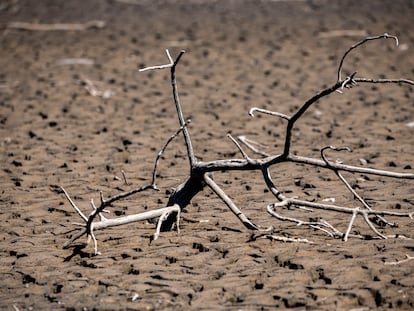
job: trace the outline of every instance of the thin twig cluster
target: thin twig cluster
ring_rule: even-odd
[[[190,120],[185,120],[178,92],[176,78],[176,68],[185,51],[181,51],[174,60],[167,49],[166,53],[169,63],[162,65],[147,67],[139,71],[160,70],[169,69],[171,74],[171,86],[179,124],[179,128],[165,143],[156,157],[151,182],[147,185],[130,190],[105,199],[101,192],[100,203],[97,207],[91,199],[92,212],[87,216],[82,212],[64,189],[62,191],[71,205],[83,220],[80,230],[64,244],[65,248],[84,235],[93,240],[95,254],[98,254],[97,242],[94,231],[101,229],[159,217],[154,238],[158,238],[161,231],[170,230],[175,226],[179,230],[180,212],[190,203],[191,199],[206,187],[210,188],[228,207],[247,229],[264,231],[267,238],[283,241],[310,242],[306,239],[274,236],[271,228],[261,228],[250,221],[232,200],[214,180],[213,173],[219,171],[251,170],[261,171],[265,184],[277,201],[267,205],[268,213],[279,220],[292,222],[299,226],[305,226],[322,231],[330,236],[347,241],[349,237],[365,238],[352,232],[356,218],[360,215],[374,234],[375,238],[385,239],[402,235],[386,235],[380,231],[384,226],[396,227],[393,222],[388,221],[385,217],[389,216],[413,218],[414,212],[400,212],[375,210],[356,192],[345,178],[342,171],[402,179],[414,179],[414,173],[401,173],[362,167],[353,166],[331,161],[327,156],[327,151],[336,152],[351,151],[348,147],[327,146],[320,150],[320,159],[291,154],[292,132],[295,124],[314,103],[333,92],[341,92],[360,83],[388,83],[414,85],[413,81],[406,79],[382,79],[360,78],[355,72],[343,78],[343,65],[346,58],[354,49],[371,41],[392,38],[398,46],[398,37],[386,34],[377,36],[368,37],[351,46],[343,55],[339,63],[336,82],[308,99],[293,115],[289,115],[256,107],[250,109],[249,113],[253,118],[256,113],[268,114],[287,121],[283,152],[275,155],[264,152],[259,144],[243,136],[235,138],[230,135],[227,136],[235,145],[243,158],[223,159],[206,162],[200,161],[195,156],[188,127]],[[167,147],[182,131],[189,163],[189,173],[187,179],[176,188],[170,196],[166,207],[133,215],[107,219],[102,215],[112,203],[146,190],[159,190],[156,184],[158,164]],[[332,204],[311,202],[294,197],[287,197],[276,185],[272,178],[270,169],[278,164],[286,162],[309,165],[332,171],[359,203],[358,207],[349,207]],[[342,232],[324,219],[306,221],[282,215],[279,210],[293,207],[311,210],[316,209],[341,213],[349,215],[349,222],[346,231]],[[260,157],[256,158],[250,157],[242,145]]]

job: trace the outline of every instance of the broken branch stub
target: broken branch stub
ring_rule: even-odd
[[[340,172],[344,172],[410,180],[414,179],[414,173],[402,173],[348,165],[330,161],[325,151],[351,151],[346,147],[327,146],[321,150],[321,159],[301,156],[291,153],[292,133],[297,121],[302,118],[305,112],[324,97],[337,91],[341,92],[354,86],[359,82],[366,83],[385,83],[414,85],[414,81],[407,79],[381,79],[359,78],[355,72],[342,80],[342,70],[347,54],[370,41],[392,38],[398,43],[396,36],[384,34],[373,37],[368,37],[356,43],[345,52],[340,60],[337,73],[337,81],[309,98],[291,116],[281,113],[255,107],[248,112],[252,118],[255,113],[262,113],[284,119],[286,123],[283,153],[273,154],[260,150],[263,146],[243,136],[239,136],[238,140],[228,135],[241,154],[243,158],[221,159],[205,162],[199,161],[195,155],[188,127],[189,121],[185,119],[178,92],[176,77],[176,68],[184,54],[182,50],[174,60],[167,49],[166,53],[168,60],[168,64],[146,67],[139,71],[170,69],[170,75],[173,98],[180,127],[165,143],[156,157],[151,183],[116,195],[106,199],[101,194],[101,202],[98,207],[91,202],[93,211],[88,217],[81,211],[66,191],[62,189],[69,202],[84,222],[80,231],[72,236],[63,246],[68,247],[76,240],[84,235],[93,239],[95,253],[98,254],[97,243],[94,231],[153,218],[159,218],[153,239],[158,238],[161,231],[172,230],[175,224],[178,228],[180,213],[190,203],[192,198],[201,192],[207,186],[233,213],[248,230],[259,230],[260,227],[252,222],[214,180],[213,173],[223,171],[262,171],[264,184],[275,198],[276,202],[267,205],[267,210],[270,215],[281,221],[287,221],[298,225],[320,230],[332,237],[341,238],[345,241],[350,237],[366,238],[360,235],[352,233],[357,217],[362,217],[375,238],[384,239],[392,237],[404,237],[400,235],[387,235],[379,231],[378,224],[393,227],[394,222],[390,222],[384,217],[406,217],[413,218],[414,212],[398,212],[374,209],[355,191]],[[133,215],[108,219],[101,215],[112,203],[146,190],[158,190],[156,179],[158,164],[167,147],[182,131],[189,164],[188,177],[171,193],[166,207]],[[306,201],[295,197],[289,197],[273,182],[270,170],[280,164],[286,162],[311,166],[334,172],[338,178],[359,204],[352,207]],[[278,209],[297,207],[309,211],[317,210],[348,215],[349,222],[344,232],[322,219],[309,221],[302,220],[282,215]],[[289,238],[277,237],[273,239],[301,242],[309,240],[301,238]],[[239,141],[260,158],[250,157]],[[94,221],[98,215],[101,221]],[[377,220],[373,221],[369,216]]]

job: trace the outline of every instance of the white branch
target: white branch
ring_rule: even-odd
[[[260,112],[266,114],[279,117],[283,119],[289,120],[290,118],[290,117],[286,115],[281,113],[268,110],[255,107],[254,107],[250,109],[249,114],[252,117],[254,117],[254,113],[256,112]]]
[[[172,212],[177,214],[176,223],[177,227],[177,231],[178,233],[180,232],[179,223],[180,214],[181,210],[179,205],[175,204],[172,206],[171,206],[163,212],[159,218],[156,229],[156,231],[154,234],[154,240],[157,240],[160,234],[162,224]]]
[[[355,72],[342,80],[342,70],[345,59],[350,52],[369,41],[391,38],[398,44],[397,37],[386,34],[378,36],[368,37],[356,43],[345,52],[340,60],[337,73],[337,82],[319,91],[303,103],[291,116],[281,113],[255,107],[250,109],[249,114],[253,117],[256,112],[271,115],[287,120],[283,152],[276,155],[266,153],[258,149],[264,147],[241,135],[237,139],[253,152],[260,154],[263,158],[250,158],[236,139],[228,135],[242,155],[243,159],[228,159],[205,162],[198,161],[195,157],[187,125],[190,121],[185,121],[178,93],[176,77],[176,67],[184,53],[182,50],[174,60],[167,49],[166,54],[169,64],[146,67],[139,71],[171,69],[171,83],[174,102],[180,127],[162,147],[155,160],[151,184],[120,193],[105,200],[101,192],[101,204],[97,207],[91,199],[92,212],[88,217],[83,214],[65,190],[61,188],[68,201],[85,223],[81,224],[82,228],[65,243],[64,247],[68,247],[73,242],[85,235],[94,242],[94,252],[98,253],[97,242],[94,231],[101,229],[159,217],[155,232],[154,239],[158,238],[162,229],[172,229],[175,222],[179,232],[179,220],[181,210],[190,203],[192,198],[203,190],[206,185],[218,196],[248,229],[260,231],[259,227],[252,223],[230,198],[214,181],[211,176],[212,172],[237,170],[250,171],[257,170],[262,172],[264,182],[269,190],[279,202],[267,205],[267,212],[281,221],[289,221],[294,223],[298,226],[307,226],[314,229],[320,230],[333,237],[341,237],[345,242],[350,237],[365,238],[360,235],[351,234],[356,218],[360,215],[378,238],[403,237],[402,235],[386,235],[379,231],[375,226],[377,222],[369,220],[369,216],[375,216],[384,223],[394,225],[382,218],[383,216],[406,217],[413,219],[414,212],[398,212],[372,209],[368,204],[351,186],[341,173],[365,174],[409,180],[414,179],[414,173],[401,173],[362,167],[358,167],[329,161],[323,152],[328,149],[339,151],[348,149],[329,146],[321,150],[321,159],[305,157],[291,153],[292,135],[296,122],[304,116],[305,112],[321,99],[335,92],[350,88],[359,83],[388,83],[414,85],[414,81],[407,79],[380,79],[358,78]],[[104,209],[115,202],[147,189],[158,190],[155,182],[159,160],[169,144],[182,130],[189,163],[189,174],[185,181],[178,186],[170,196],[167,207],[159,209],[121,217],[108,219],[102,216]],[[347,188],[362,205],[361,207],[348,207],[331,204],[320,203],[286,197],[273,181],[270,172],[270,168],[286,162],[309,165],[316,167],[333,171]],[[295,207],[312,212],[316,209],[351,215],[345,234],[323,219],[308,221],[281,215],[276,208],[289,208]],[[302,242],[311,243],[306,239],[281,237],[267,234],[267,238],[287,242]],[[88,91],[95,96],[104,95],[97,91],[93,83],[85,80]],[[394,263],[385,264],[398,264],[413,259],[407,255],[407,259]],[[35,25],[30,25],[31,30],[42,29]],[[128,184],[125,174],[122,172],[126,184]],[[57,25],[54,30],[64,28]],[[99,215],[100,221],[94,221]]]
[[[222,200],[239,219],[248,229],[255,230],[259,230],[259,228],[250,221],[233,202],[217,184],[206,174],[204,177],[204,179],[206,183],[217,196]]]
[[[265,239],[263,238],[279,241],[284,242],[303,243],[314,244],[313,242],[309,240],[304,238],[288,237],[272,235],[265,235],[261,238]]]
[[[348,239],[348,237],[353,226],[355,220],[358,214],[358,208],[355,208],[352,214],[352,216],[347,229],[342,240],[346,242]]]
[[[7,29],[15,29],[33,31],[83,31],[90,28],[101,28],[105,27],[106,23],[100,20],[96,20],[83,23],[70,23],[72,24],[67,23],[45,24],[38,23],[18,22],[11,22],[7,24]]]
[[[103,221],[94,222],[94,230],[99,230],[111,227],[123,225],[135,222],[151,219],[158,217],[162,215],[167,212],[171,212],[175,211],[176,207],[172,206],[162,208],[136,214],[124,216],[116,218],[107,219]]]
[[[269,154],[265,152],[260,150],[253,145],[255,145],[259,147],[265,148],[267,147],[250,139],[243,135],[239,136],[237,136],[237,139],[241,141],[246,147],[255,153],[263,156],[267,157],[271,156]]]
[[[172,58],[168,49],[166,49],[166,52],[165,50],[168,60],[169,58],[170,63],[162,65],[159,65],[147,67],[140,69],[139,68],[139,72],[142,72],[150,70],[159,70],[173,67],[174,63],[173,59]]]
[[[60,188],[63,192],[65,196],[70,203],[71,205],[82,219],[86,222],[88,221],[88,217],[86,217],[76,205],[70,197],[69,195],[63,187],[60,187]]]
[[[407,254],[406,253],[406,257],[405,259],[394,262],[384,262],[385,265],[398,265],[409,261],[414,259],[414,257],[410,256]]]

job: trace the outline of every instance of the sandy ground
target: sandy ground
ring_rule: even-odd
[[[197,158],[204,161],[240,157],[234,145],[226,138],[226,134],[246,135],[266,146],[265,152],[278,153],[283,146],[285,121],[267,116],[251,119],[246,112],[254,105],[291,115],[303,102],[322,88],[335,82],[338,62],[344,51],[364,36],[388,33],[398,35],[401,44],[397,48],[391,40],[372,42],[349,56],[344,67],[346,73],[357,71],[360,77],[413,78],[414,4],[411,0],[381,1],[128,1],[31,1],[17,0],[0,3],[0,183],[0,308],[6,310],[53,309],[82,310],[122,309],[151,310],[270,310],[276,307],[313,310],[345,310],[414,309],[414,260],[395,265],[386,264],[414,255],[414,241],[403,239],[351,239],[347,242],[332,238],[320,231],[281,222],[267,214],[266,205],[274,200],[257,172],[215,173],[215,179],[254,223],[275,227],[274,234],[310,239],[314,244],[284,243],[258,238],[257,234],[245,229],[221,201],[207,189],[194,198],[182,215],[181,233],[164,232],[157,241],[150,242],[155,227],[154,223],[142,222],[97,232],[100,256],[92,256],[93,249],[79,241],[74,248],[61,249],[79,217],[55,186],[64,186],[85,213],[90,211],[90,199],[99,200],[99,190],[108,196],[149,182],[156,153],[178,126],[171,94],[168,72],[137,72],[140,67],[166,63],[165,49],[169,48],[174,56],[182,49],[187,50],[178,68],[178,80],[185,117],[193,119],[190,129]],[[413,87],[393,85],[361,86],[325,97],[305,114],[294,133],[293,151],[301,155],[319,157],[319,149],[327,145],[350,146],[354,152],[337,154],[345,163],[409,173],[413,172],[413,128],[406,125],[414,120]],[[313,201],[335,198],[337,204],[356,207],[358,203],[333,174],[313,167],[283,164],[272,169],[273,179],[286,194]],[[170,191],[185,179],[188,172],[186,152],[180,137],[169,146],[160,165],[158,184],[161,190],[133,196],[111,208],[110,218],[165,206]],[[349,181],[374,208],[395,211],[412,211],[414,207],[413,181],[345,174]],[[105,27],[74,31],[29,31],[4,28],[10,22],[51,23],[83,23],[95,20],[105,21]],[[297,218],[323,217],[345,232],[349,215],[312,212],[294,209],[287,214]],[[398,228],[379,229],[386,234],[401,234],[414,239],[414,222],[401,217]],[[352,233],[373,234],[359,218]],[[100,96],[94,96],[86,89],[91,82]],[[332,30],[352,30],[351,35],[339,35]],[[121,178],[123,169],[131,186],[125,186]],[[85,59],[80,63],[67,65],[68,59]]]

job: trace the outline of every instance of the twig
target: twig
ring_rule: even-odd
[[[348,30],[344,29],[346,30],[336,30],[321,32],[318,35],[319,38],[326,38],[339,37],[352,36],[356,36],[360,37],[367,36],[367,31],[365,30]]]
[[[66,23],[44,24],[39,23],[17,22],[11,22],[7,24],[7,29],[13,29],[33,31],[83,31],[92,28],[97,28],[99,29],[105,27],[106,22],[101,20],[94,20],[84,23]]]
[[[173,212],[177,213],[177,229],[179,232],[179,223],[180,211],[176,204],[162,212],[161,216],[156,213],[145,213],[122,217],[115,221],[105,218],[102,214],[107,206],[109,206],[114,202],[130,196],[136,193],[150,189],[159,190],[156,185],[156,178],[159,161],[169,144],[191,121],[187,119],[187,122],[172,135],[162,147],[157,156],[154,164],[152,181],[150,185],[142,186],[129,191],[121,193],[105,200],[101,191],[100,194],[100,203],[99,208],[95,206],[93,199],[91,199],[91,204],[93,212],[87,217],[83,214],[63,188],[61,189],[72,206],[87,224],[80,224],[85,229],[72,237],[69,241],[64,244],[64,248],[68,247],[75,241],[86,234],[89,242],[90,237],[92,237],[94,244],[94,249],[96,255],[98,253],[97,246],[97,241],[94,233],[94,229],[100,230],[99,229],[117,225],[120,225],[145,219],[149,219],[160,216],[161,217],[154,237],[158,238],[161,226],[165,218]],[[121,171],[126,186],[128,183],[124,171]],[[94,222],[95,217],[99,216],[101,222]]]
[[[370,228],[380,238],[386,239],[387,237],[379,232],[368,219],[368,215],[383,216],[387,216],[406,217],[413,218],[414,212],[395,212],[387,211],[365,210],[358,208],[352,208],[328,204],[324,204],[306,201],[293,198],[288,198],[278,203],[269,204],[267,207],[267,211],[273,216],[280,220],[293,222],[299,225],[317,226],[333,228],[335,228],[326,222],[308,222],[280,215],[275,209],[278,207],[303,206],[321,210],[334,211],[352,215],[352,217],[345,235],[340,234],[344,239],[346,241],[352,226],[357,215],[362,215]],[[341,232],[335,229],[335,235]]]
[[[267,153],[261,150],[260,150],[253,145],[256,145],[262,147],[266,147],[254,141],[249,139],[245,136],[243,135],[239,135],[241,136],[237,136],[238,140],[239,140],[249,149],[255,153],[261,155],[265,157],[269,157],[271,155]]]
[[[294,198],[290,198],[286,200],[285,204],[299,206],[303,206],[318,209],[331,211],[335,211],[347,214],[353,214],[356,208],[352,208],[328,204],[324,204],[312,202],[301,200]],[[388,216],[403,217],[407,217],[413,219],[414,212],[396,212],[390,211],[364,210],[358,209],[357,212],[358,214],[375,215]]]
[[[337,148],[332,146],[328,146],[321,149],[321,156],[324,162],[326,163],[328,167],[333,169],[335,173],[339,178],[345,185],[346,187],[367,209],[371,209],[370,207],[365,200],[361,197],[359,195],[351,186],[348,182],[339,171],[338,169],[332,168],[331,162],[326,158],[324,151],[327,149],[329,149],[337,151],[341,151],[345,150],[350,152],[352,150],[351,149],[347,147],[343,147]]]
[[[406,257],[405,259],[393,262],[384,262],[385,265],[398,265],[409,261],[414,259],[414,257],[410,256],[407,254],[406,253]]]
[[[378,236],[383,239],[387,239],[387,237],[378,231],[369,219],[366,211],[361,211],[361,216],[362,214],[363,218],[371,230]]]
[[[332,169],[338,177],[346,187],[353,195],[353,196],[359,200],[366,209],[371,210],[373,210],[372,209],[366,201],[357,193],[343,176],[339,170],[334,168],[332,168],[332,164],[326,157],[324,152],[327,148],[328,149],[336,151],[351,151],[351,149],[347,147],[343,147],[337,148],[332,146],[328,146],[321,149],[321,156],[323,160],[328,166],[328,167]],[[395,226],[395,223],[391,223],[387,221],[387,220],[380,216],[376,216],[378,220],[393,227]]]
[[[250,221],[239,209],[233,202],[217,184],[212,180],[208,174],[204,175],[204,179],[206,183],[215,194],[222,200],[239,219],[245,226],[247,228],[251,230],[259,230],[259,228]]]
[[[249,114],[252,117],[254,117],[254,113],[257,112],[258,112],[270,115],[279,117],[283,119],[288,120],[290,119],[290,117],[286,115],[281,113],[268,110],[255,107],[254,107],[250,109]]]
[[[265,145],[250,139],[249,139],[244,135],[241,135],[237,136],[238,141],[239,140],[247,146],[251,146],[255,145],[262,148],[267,148],[269,147]],[[254,147],[248,147],[250,148],[256,153],[258,152],[254,150]],[[266,156],[270,156],[268,153]]]
[[[343,237],[343,241],[345,241],[345,243],[348,239],[348,237],[353,226],[355,220],[358,214],[358,208],[355,208],[350,221],[347,229]]]
[[[187,153],[190,164],[190,167],[193,167],[194,163],[197,163],[195,158],[191,140],[188,130],[185,126],[185,122],[181,105],[178,93],[176,78],[176,67],[179,62],[185,51],[182,50],[174,61],[171,56],[167,48],[166,53],[170,63],[165,65],[153,66],[140,69],[140,72],[151,70],[156,70],[168,68],[171,68],[171,81],[174,101],[180,126],[182,127],[184,138],[187,149]]]
[[[180,216],[180,212],[181,210],[179,205],[175,204],[174,205],[169,208],[170,209],[165,210],[159,218],[156,229],[156,231],[154,234],[153,239],[156,240],[157,240],[160,234],[162,224],[168,217],[171,213],[176,213],[176,220],[177,230],[178,234],[180,231],[179,222]]]
[[[156,185],[156,178],[158,167],[159,162],[166,149],[169,144],[170,143],[178,136],[181,131],[183,131],[184,127],[189,126],[187,125],[191,123],[191,121],[189,118],[184,124],[183,126],[182,126],[171,136],[170,137],[162,147],[158,153],[156,158],[155,161],[153,170],[151,186],[152,184],[155,189],[158,189]]]
[[[333,237],[341,237],[344,235],[340,231],[333,227],[332,225],[325,221],[305,221],[290,217],[284,216],[276,212],[276,207],[289,206],[289,198],[279,203],[275,203],[267,205],[267,209],[268,213],[282,221],[287,221],[291,222],[296,223],[297,226],[309,226],[315,229],[323,231],[329,235]]]
[[[173,66],[171,68],[171,82],[173,91],[173,95],[177,113],[178,118],[180,126],[183,128],[183,134],[187,150],[188,159],[191,169],[196,161],[189,132],[186,126],[185,127],[185,122],[181,105],[178,93],[176,78],[176,67],[178,63],[185,51],[181,51],[174,62]]]
[[[92,236],[94,242],[94,246],[95,254],[97,254],[97,245],[96,239],[93,234],[94,231],[116,226],[119,226],[131,223],[160,217],[163,215],[167,215],[174,212],[177,212],[177,206],[170,206],[162,208],[153,210],[132,215],[129,215],[111,219],[104,218],[106,219],[100,221],[91,223],[90,228],[86,227],[76,234],[69,240],[63,245],[63,248],[67,248],[71,246],[73,242],[85,235]]]
[[[275,185],[271,177],[270,173],[269,168],[266,167],[262,169],[262,173],[266,184],[271,193],[281,202],[285,201],[287,198],[283,194]]]
[[[374,169],[341,164],[339,163],[331,163],[329,167],[337,169],[341,171],[345,171],[354,173],[358,173],[374,175],[393,178],[406,179],[414,179],[414,173],[402,173],[383,170]],[[286,160],[291,162],[304,164],[311,165],[319,167],[326,168],[327,166],[325,162],[317,159],[299,156],[293,155],[289,155]]]
[[[264,236],[260,238],[265,239],[267,239],[279,241],[284,242],[303,243],[314,244],[313,242],[309,240],[304,238],[288,237],[272,235],[264,235]]]
[[[90,95],[96,97],[101,97],[105,99],[107,99],[113,96],[115,93],[110,90],[101,91],[97,89],[93,82],[90,80],[86,78],[84,78],[83,81],[85,84],[85,88]]]
[[[247,154],[243,149],[239,143],[238,143],[236,139],[235,140],[231,134],[227,134],[227,136],[236,146],[246,161],[250,162],[251,160],[249,156]]]
[[[60,188],[71,205],[82,219],[83,219],[86,223],[88,219],[81,211],[76,205],[69,195],[63,187],[60,187]]]
[[[87,58],[66,58],[56,61],[57,65],[92,65],[94,64],[94,60]]]
[[[392,84],[405,84],[414,85],[414,81],[413,80],[405,79],[378,79],[360,78],[354,78],[355,83],[356,82],[363,83],[373,83]]]
[[[169,58],[170,63],[163,65],[159,65],[147,67],[140,69],[139,68],[139,72],[143,72],[151,70],[160,70],[173,67],[174,63],[173,59],[172,58],[168,49],[166,49],[166,52],[165,50],[168,60]]]
[[[314,158],[292,155],[284,156],[284,154],[271,156],[261,159],[252,159],[251,163],[243,159],[235,159],[217,160],[206,162],[199,161],[194,164],[194,169],[200,172],[211,172],[227,170],[229,171],[234,170],[260,170],[264,167],[269,167],[284,162],[289,162],[314,166],[323,168],[327,167],[326,163],[322,160]],[[376,169],[346,165],[338,163],[334,163],[330,166],[339,170],[344,171],[388,177],[392,178],[409,179],[414,179],[414,173],[402,173]]]
[[[367,37],[351,46],[344,54],[341,59],[339,63],[338,72],[337,77],[338,81],[341,81],[341,77],[343,64],[345,59],[349,53],[353,50],[369,41],[372,41],[384,38],[385,39],[391,38],[395,40],[397,46],[399,45],[398,38],[395,36],[385,33],[385,34],[377,36]]]
[[[124,182],[125,185],[129,185],[129,183],[128,183],[126,175],[124,170],[121,170],[121,172]]]
[[[175,206],[168,206],[166,207],[149,211],[131,215],[111,219],[107,219],[104,221],[94,222],[94,230],[99,230],[110,227],[118,226],[131,223],[155,218],[160,217],[163,213],[168,212],[175,212]]]

